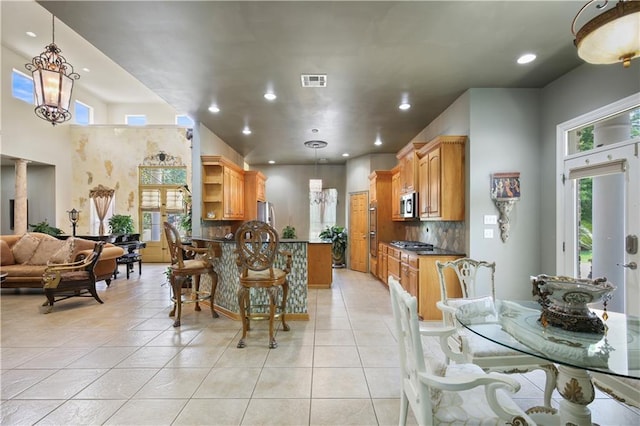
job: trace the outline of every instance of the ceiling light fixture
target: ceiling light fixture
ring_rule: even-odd
[[[72,115],[69,111],[69,107],[73,85],[73,80],[78,80],[81,76],[73,71],[73,66],[68,63],[55,43],[55,18],[52,14],[52,41],[41,54],[33,58],[31,63],[24,65],[32,73],[36,106],[34,110],[37,116],[49,122],[53,125],[64,122],[70,119]]]
[[[220,110],[218,106],[214,104],[208,108],[209,111],[213,113],[217,113],[221,111]]]
[[[309,195],[311,204],[320,204],[324,202],[323,193],[323,186],[322,179],[318,178],[313,178],[309,180]],[[317,149],[325,148],[328,144],[327,142],[319,140],[311,140],[304,142],[304,145],[309,148],[314,149],[315,167],[315,171],[314,176],[318,177],[318,166]]]
[[[588,63],[595,64],[609,64],[621,62],[625,68],[629,67],[632,59],[640,56],[640,1],[624,0],[618,1],[614,7],[593,18],[576,31],[576,21],[586,8],[597,0],[591,0],[580,9],[572,21],[571,30],[575,37],[574,43],[577,48],[578,56]],[[605,0],[602,4],[595,5],[596,9],[604,9],[607,5],[609,0]]]
[[[245,127],[242,131],[242,133],[246,135],[250,135],[252,132],[249,127]]]
[[[269,92],[264,94],[264,98],[270,101],[272,101],[276,99],[278,97],[274,94]]]
[[[517,63],[523,65],[523,64],[527,64],[533,62],[537,57],[535,54],[531,53],[527,53],[522,55],[517,59]]]
[[[343,152],[342,157],[349,157],[349,153],[344,153]]]
[[[275,160],[268,160],[268,164],[275,164]]]
[[[27,31],[26,34],[28,36],[34,38],[36,37],[36,34],[35,33],[31,31]]]
[[[405,102],[399,105],[399,109],[402,110],[407,110],[411,108],[411,105],[409,103]]]

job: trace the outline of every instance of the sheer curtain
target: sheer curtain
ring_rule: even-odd
[[[100,236],[104,235],[104,220],[106,216],[109,211],[109,207],[114,196],[115,190],[106,187],[102,185],[99,185],[90,191],[90,197],[93,201],[96,209],[96,213],[98,217],[99,221],[99,232],[98,230]]]
[[[309,238],[311,240],[317,239],[320,232],[327,227],[335,226],[336,222],[337,208],[338,193],[336,188],[326,188],[328,189],[323,189],[320,196],[311,198],[312,200],[310,204],[310,215]]]

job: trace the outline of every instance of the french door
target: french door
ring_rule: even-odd
[[[640,280],[638,239],[640,235],[640,160],[639,155],[640,143],[635,139],[597,148],[567,157],[564,162],[564,173],[565,274],[582,278],[605,277],[617,287],[607,306],[609,310],[640,316]]]
[[[165,186],[154,187],[146,186],[140,190],[140,200],[141,238],[146,243],[146,247],[143,253],[145,262],[171,262],[170,255],[164,233],[163,222],[167,221],[175,226],[180,231],[180,218],[184,212],[183,199],[183,194],[179,187],[172,188]]]

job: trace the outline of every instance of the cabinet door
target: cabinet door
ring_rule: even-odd
[[[401,185],[400,178],[400,172],[395,172],[392,177],[392,220],[402,220],[400,213],[400,183]]]
[[[375,176],[370,179],[369,188],[369,195],[370,203],[376,202],[377,201],[377,197],[376,184],[377,180]]]
[[[224,218],[229,219],[233,218],[233,194],[232,187],[234,179],[233,176],[233,172],[231,169],[224,167],[223,193],[223,200]]]
[[[437,148],[428,153],[428,217],[439,217],[441,214],[440,208],[441,182],[441,163],[440,148]]]
[[[429,213],[429,168],[428,155],[419,160],[419,198],[418,196],[419,204],[419,211],[420,217],[428,217]]]

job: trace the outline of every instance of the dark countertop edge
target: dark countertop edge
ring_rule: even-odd
[[[235,239],[230,240],[223,238],[217,238],[196,236],[192,236],[190,240],[195,240],[208,242],[231,243],[235,244]],[[292,239],[280,239],[280,243],[298,243],[321,244],[331,244],[330,242],[319,240],[314,240]]]

